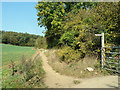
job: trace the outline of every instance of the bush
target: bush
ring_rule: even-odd
[[[60,50],[58,54],[60,57],[61,61],[65,61],[67,63],[78,61],[82,58],[86,57],[84,56],[88,54],[91,55],[100,53],[99,52],[100,45],[99,40],[100,42],[99,38],[97,38],[93,35],[95,34],[89,33],[80,32],[79,36],[73,39],[71,43],[69,42],[68,44],[68,41],[71,41],[69,36],[68,38],[65,37],[60,40],[64,40],[62,41],[67,42],[66,46],[64,42],[64,46],[66,47],[64,47]]]
[[[23,76],[21,77],[22,81],[26,83],[25,86],[26,87],[30,87],[28,86],[32,87],[36,87],[34,86],[40,87],[38,86],[42,85],[43,80],[42,82],[42,80],[45,74],[45,73],[42,67],[42,60],[41,62],[40,57],[37,56],[37,58],[32,58],[34,59],[31,58],[27,60],[25,60],[25,56],[23,54],[21,61],[21,63],[19,67],[19,73]]]
[[[79,59],[82,58],[86,55],[82,52],[77,50],[75,50],[68,46],[66,46],[62,48],[58,53],[59,57],[60,57],[60,61],[65,61],[63,62],[69,63],[73,62],[81,60]]]
[[[46,49],[47,47],[46,38],[44,37],[40,37],[36,39],[35,44],[35,48],[40,48],[38,49],[42,48]]]
[[[75,37],[74,34],[76,34],[72,31],[68,32],[67,32],[62,35],[60,39],[60,43],[66,45],[73,46],[72,43],[73,45],[74,37]]]

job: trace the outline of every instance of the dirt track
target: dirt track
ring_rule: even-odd
[[[67,76],[61,75],[60,74],[55,72],[48,63],[47,58],[44,53],[44,50],[43,50],[39,52],[43,62],[43,69],[44,69],[46,73],[45,80],[44,78],[45,83],[48,87],[49,88],[114,88],[118,87],[118,76],[108,76],[98,77],[87,79],[81,79]],[[73,81],[76,80],[80,82],[79,84],[74,84]]]

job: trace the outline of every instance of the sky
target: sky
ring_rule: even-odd
[[[10,31],[19,32],[32,34],[44,36],[44,34],[42,33],[45,29],[44,27],[40,27],[38,26],[37,17],[37,9],[36,11],[35,7],[37,3],[38,2],[2,2],[2,30],[6,31]]]

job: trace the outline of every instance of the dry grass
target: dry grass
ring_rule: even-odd
[[[49,50],[46,52],[45,53],[48,58],[48,62],[55,71],[60,73],[61,74],[69,76],[72,76],[81,78],[85,78],[97,76],[101,76],[101,70],[100,72],[99,68],[95,68],[96,65],[97,67],[97,62],[98,62],[96,58],[96,57],[91,56],[87,56],[83,59],[77,62],[71,63],[72,64],[67,64],[63,62],[60,62],[59,58],[57,54],[57,50],[51,50],[53,49]],[[91,67],[95,70],[92,72],[90,72],[86,70],[87,67]]]
[[[36,53],[36,55],[33,56],[35,57],[26,60],[24,55],[23,57],[22,55],[21,62],[16,65],[17,72],[14,72],[14,74],[15,75],[11,75],[11,73],[13,73],[13,71],[12,71],[9,69],[4,69],[7,70],[3,72],[3,75],[6,74],[6,77],[3,77],[2,86],[4,88],[45,88],[47,87],[44,83],[43,79],[45,75],[45,72],[42,67],[42,61],[40,57],[40,55],[39,57]]]

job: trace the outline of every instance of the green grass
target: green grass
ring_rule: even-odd
[[[42,67],[42,62],[40,58],[41,57],[37,57],[35,60],[31,61],[26,61],[23,65],[19,64],[21,65],[18,65],[18,69],[17,69],[18,71],[13,77],[12,74],[12,70],[8,69],[3,69],[3,76],[2,87],[5,88],[44,88],[48,87],[44,84],[43,80],[45,73]],[[24,66],[27,64],[31,64],[32,67],[30,67]],[[36,81],[39,79],[35,78],[35,76],[38,76],[40,80],[41,81]],[[32,78],[30,78],[28,79],[28,78],[27,75],[32,76]],[[21,75],[19,72],[20,71],[22,70],[23,72]],[[20,69],[19,66],[22,66],[23,68],[24,69]],[[27,82],[26,80],[27,78],[28,80]],[[30,73],[27,72],[30,71]],[[26,78],[23,77],[25,76]]]
[[[22,55],[24,55],[26,58],[27,59],[31,57],[35,52],[37,50],[32,50],[33,47],[29,47],[17,46],[12,45],[2,44],[2,66],[6,65],[10,63],[11,63],[10,60],[14,61],[18,61],[19,63],[20,60]]]
[[[2,87],[5,88],[26,88],[35,87],[33,88],[40,87],[38,88],[43,87],[47,87],[44,85],[44,81],[43,83],[42,79],[38,82],[36,82],[36,79],[32,85],[31,82],[25,81],[25,78],[22,77],[27,75],[26,74],[24,75],[24,73],[25,73],[28,71],[24,71],[25,70],[27,70],[31,72],[32,74],[33,76],[34,74],[33,78],[36,74],[37,75],[41,78],[43,78],[45,73],[43,69],[42,68],[42,63],[40,58],[39,57],[34,61],[36,62],[31,62],[30,64],[30,61],[26,62],[23,63],[25,64],[21,64],[22,59],[22,55],[26,56],[25,57],[25,61],[27,58],[27,60],[31,58],[33,55],[34,53],[35,55],[36,50],[32,50],[33,47],[28,47],[18,46],[3,44],[0,44],[1,45],[2,45],[2,68],[3,66],[2,71]],[[18,63],[15,63],[17,71],[13,77],[12,75],[12,70],[13,69],[9,68],[8,64],[12,65],[11,64],[11,59],[14,62],[18,61],[16,62]],[[20,69],[20,66],[21,66],[23,67],[23,72],[25,72],[22,74],[19,73],[22,69]],[[26,66],[24,66],[28,64],[30,65],[34,68],[30,68]],[[27,74],[30,75],[30,73]],[[34,73],[35,72],[37,73]]]

